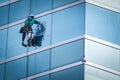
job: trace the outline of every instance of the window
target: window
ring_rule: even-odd
[[[69,39],[73,38],[74,37],[79,36],[84,34],[84,18],[85,12],[84,14],[85,9],[85,5],[83,4],[82,4],[69,8],[63,10],[55,13],[53,13],[53,22],[52,26],[53,24],[52,33],[52,44],[63,41]]]
[[[99,7],[95,6],[91,4],[88,4],[87,2],[86,7],[86,34],[99,38],[104,40],[115,44],[120,45],[120,30],[119,32],[120,28],[120,14],[115,12],[113,12],[109,10]]]
[[[74,62],[81,61],[83,59],[83,55],[84,45],[83,47],[84,41],[82,40],[74,42],[67,44],[63,45],[52,49],[51,60],[51,68],[54,68],[62,66],[73,63]]]

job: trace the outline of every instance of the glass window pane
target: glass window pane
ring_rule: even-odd
[[[8,0],[0,0],[0,4],[4,2],[10,1]]]
[[[52,0],[32,0],[31,10],[32,8],[31,12],[35,14],[36,14],[47,11],[52,9]]]
[[[28,74],[31,75],[35,74],[49,70],[50,66],[50,50],[46,50],[48,51],[45,51],[38,53],[34,55],[29,56],[29,61],[28,70]]]
[[[8,6],[3,6],[5,7],[0,7],[0,26],[2,26],[8,23]]]
[[[71,68],[61,71],[51,74],[51,80],[84,80],[84,65],[79,65],[81,66],[78,66]]]
[[[92,0],[92,1],[100,3],[114,8],[120,9],[120,0]]]
[[[3,29],[5,30],[0,30],[0,60],[4,60],[6,57],[6,48],[7,36],[7,29]],[[4,33],[4,37],[3,35]]]
[[[4,64],[0,64],[0,80],[4,80],[5,69],[5,65]]]
[[[74,42],[68,44],[62,45],[64,46],[57,47],[52,49],[51,60],[51,68],[54,68],[69,64],[75,62],[82,60],[83,56],[83,51],[84,53],[83,49],[84,51],[84,41],[82,40]]]
[[[33,80],[50,80],[49,77],[49,75],[45,75],[47,76],[38,77],[40,78],[32,79]]]
[[[30,5],[29,4],[29,0],[20,0],[10,5],[10,22],[16,21],[27,17],[29,13],[29,9]]]
[[[8,43],[7,54],[7,58],[13,57],[26,52],[26,48],[22,46],[22,34],[19,33],[20,28],[24,25],[22,24],[18,24],[20,25],[12,26],[14,27],[9,28],[8,33]]]
[[[46,29],[44,36],[44,38],[43,39],[39,41],[41,44],[41,46],[29,47],[29,51],[43,47],[47,46],[51,44],[50,41],[51,43],[51,14],[43,17],[38,18],[37,20],[41,23],[43,24]],[[33,27],[33,33],[34,31],[33,37],[35,34],[35,32],[37,25],[33,25],[32,29]],[[40,41],[41,41],[42,42],[40,42]]]
[[[107,72],[93,67],[85,65],[85,80],[120,80],[120,76]]]
[[[26,77],[26,58],[24,58],[10,62],[6,64],[6,80],[20,80],[22,78]]]
[[[69,4],[73,2],[77,1],[79,0],[53,0],[53,8],[59,7],[65,5]]]
[[[82,4],[75,6],[61,11],[54,13],[53,14],[53,21],[52,36],[52,42],[53,44],[58,42],[66,40],[74,37],[79,36],[84,34],[84,18],[85,12],[84,14],[85,9],[85,5],[83,4]]]
[[[115,70],[120,71],[120,50],[115,49],[111,47],[109,47],[105,45],[104,45],[94,42],[87,40],[85,40],[85,50],[86,60],[87,60],[94,63],[107,67]]]
[[[120,45],[120,30],[119,32],[120,28],[120,14],[115,12],[113,12],[109,10],[96,6],[87,3],[86,6],[86,33],[90,35],[104,40]]]

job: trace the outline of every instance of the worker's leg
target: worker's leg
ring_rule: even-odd
[[[25,45],[24,42],[26,36],[26,32],[23,32],[22,37],[22,45],[26,47],[27,47],[26,43]]]

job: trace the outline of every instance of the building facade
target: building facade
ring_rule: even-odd
[[[120,0],[103,0],[105,1],[99,0],[0,0],[0,80],[120,80]],[[45,35],[42,44],[42,46],[38,47],[24,47],[21,45],[22,39],[22,34],[19,33],[20,27],[24,26],[24,22],[27,17],[30,13],[34,14],[36,19],[45,25],[46,29]],[[33,25],[33,29],[34,31],[37,25]]]

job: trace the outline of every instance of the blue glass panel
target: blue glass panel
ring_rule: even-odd
[[[39,78],[33,79],[31,80],[49,80],[49,75],[45,75],[47,76],[43,76]]]
[[[26,18],[29,13],[29,9],[30,5],[29,4],[29,0],[19,0],[19,1],[14,3],[10,5],[10,22],[16,21],[20,19]]]
[[[74,37],[79,36],[84,34],[84,19],[85,11],[84,13],[85,9],[85,5],[83,4],[82,4],[75,6],[61,11],[54,13],[53,14],[53,22],[52,37],[52,43],[54,43],[66,40]]]
[[[37,74],[38,73],[49,70],[50,64],[50,50],[46,50],[48,51],[45,51],[38,53],[34,55],[31,55],[29,58],[28,72],[29,75]]]
[[[6,80],[20,80],[22,78],[26,77],[26,58],[24,58],[10,62],[6,64]]]
[[[73,2],[77,1],[79,0],[53,0],[53,8],[59,7],[64,5],[69,4]]]
[[[2,63],[0,66],[0,80],[4,80],[5,67],[4,63],[3,65]]]
[[[44,37],[42,40],[42,45],[40,46],[33,47],[29,47],[29,51],[43,47],[50,45],[51,39],[51,15],[48,15],[37,19],[38,21],[42,23],[45,27],[46,29]],[[36,26],[37,25],[33,25],[33,30],[35,34]],[[33,35],[34,37],[34,34]]]
[[[31,10],[32,8],[31,12],[35,14],[36,14],[47,11],[51,9],[52,9],[52,0],[32,0]]]
[[[51,80],[84,80],[84,65],[79,65],[81,66],[78,66],[71,68],[61,71],[51,74]]]
[[[22,25],[23,27],[23,24],[19,24],[19,25],[14,26],[10,28],[9,27],[8,34],[8,41],[7,54],[7,58],[14,57],[12,56],[17,56],[18,55],[26,52],[26,48],[22,46],[21,42],[22,44],[22,34],[19,33],[19,31],[21,27]]]
[[[115,12],[113,12],[109,10],[99,7],[95,6],[91,4],[88,4],[87,2],[86,7],[86,34],[88,34],[95,37],[111,42],[116,44],[120,45],[120,30],[119,32],[120,28],[120,14]]]
[[[107,67],[115,70],[120,71],[120,50],[110,47],[109,47],[105,45],[104,45],[94,42],[87,40],[85,40],[85,47],[86,45],[85,49],[86,59],[87,60],[94,63]]]
[[[98,68],[93,67],[86,65],[85,66],[85,80],[120,80],[120,76],[113,74],[109,72],[107,72]]]
[[[0,0],[0,3],[7,2],[5,1],[10,1],[8,0]]]
[[[82,40],[74,42],[55,48],[52,49],[51,60],[51,64],[52,62],[51,67],[52,68],[54,68],[69,64],[75,62],[82,60],[83,56],[83,51],[84,53],[83,49],[84,51],[84,41]]]
[[[6,57],[6,48],[7,36],[7,29],[3,29],[5,30],[0,30],[0,60],[4,60]]]
[[[8,23],[8,6],[3,6],[5,7],[0,7],[0,26],[4,25]]]

